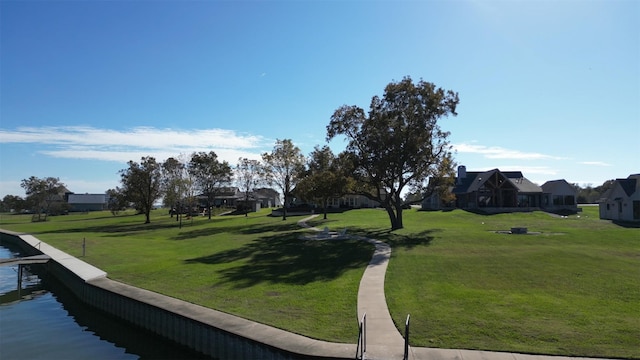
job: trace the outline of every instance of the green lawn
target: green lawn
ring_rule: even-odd
[[[580,215],[561,219],[541,212],[484,216],[457,210],[449,212],[405,211],[405,229],[389,232],[388,218],[383,210],[357,210],[330,215],[328,220],[314,219],[310,224],[379,239],[392,245],[393,251],[386,279],[386,297],[394,320],[402,328],[407,314],[411,314],[411,343],[415,346],[478,349],[564,355],[640,358],[640,229],[623,227],[598,219],[597,207],[586,207]],[[30,217],[4,215],[0,216],[0,228],[27,232],[78,257],[82,254],[82,239],[86,237],[87,253],[84,259],[108,272],[111,278],[316,338],[332,341],[355,343],[357,337],[356,300],[359,281],[373,251],[372,245],[358,241],[330,242],[302,241],[298,237],[306,232],[296,226],[297,216],[284,221],[267,216],[266,211],[248,216],[223,216],[212,219],[196,218],[179,229],[163,210],[153,213],[152,224],[144,225],[142,216],[128,215],[114,217],[107,213],[53,217],[47,223],[29,223]],[[538,234],[510,235],[496,232],[521,225]]]

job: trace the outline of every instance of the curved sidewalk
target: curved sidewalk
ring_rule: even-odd
[[[359,237],[358,239],[371,243],[376,246],[373,256],[364,273],[359,286],[357,305],[359,321],[366,312],[366,346],[365,359],[378,360],[401,360],[404,356],[404,338],[396,327],[392,319],[387,306],[384,288],[385,275],[391,253],[391,247],[383,242],[372,239]],[[518,353],[432,348],[409,347],[408,358],[412,360],[529,360],[585,360],[594,358],[522,354]],[[306,222],[318,216],[317,214],[302,219],[298,223],[301,227],[320,232],[320,229],[309,226]]]
[[[385,276],[391,252],[390,246],[380,241],[366,238],[359,238],[375,245],[375,251],[363,275],[359,285],[357,305],[358,317],[359,322],[366,312],[366,359],[402,359],[404,354],[404,338],[396,328],[389,312],[384,293]],[[306,221],[319,216],[313,215],[298,221],[300,226],[319,232],[323,230],[306,225]]]

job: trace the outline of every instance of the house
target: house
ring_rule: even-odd
[[[327,208],[374,208],[380,206],[379,202],[371,199],[363,195],[353,194],[348,194],[341,197],[336,197],[328,199],[327,204]]]
[[[277,206],[281,205],[280,194],[275,190],[271,188],[260,188],[254,190],[252,194],[254,199],[260,204],[261,208],[268,208]]]
[[[459,166],[454,187],[452,191],[456,197],[456,206],[463,209],[476,210],[480,209],[493,212],[532,210],[530,209],[542,207],[543,189],[539,186],[526,179],[520,171],[512,171],[504,172],[497,169],[481,172],[467,172],[465,166]]]
[[[543,191],[542,206],[545,210],[552,212],[563,212],[576,213],[578,212],[577,201],[577,189],[565,180],[561,180],[554,180],[545,182],[541,187]]]
[[[250,192],[247,200],[246,194],[236,187],[221,187],[215,191],[215,196],[211,205],[215,207],[219,207],[236,208],[240,206],[244,206],[256,211],[262,208],[274,207],[280,204],[280,197],[278,192],[274,189],[266,188],[255,189],[254,191]],[[198,195],[198,201],[199,207],[202,209],[206,208],[207,204],[207,199],[206,195]]]
[[[281,204],[280,199],[279,193],[275,190],[270,188],[260,188],[248,193],[248,198],[244,192],[241,193],[241,197],[236,200],[236,207],[239,208],[250,209],[253,211],[257,211],[263,208],[270,208],[275,207]]]
[[[599,204],[599,210],[600,218],[617,221],[627,221],[640,222],[640,174],[633,174],[625,179],[616,179],[612,188],[605,196]]]
[[[75,212],[100,211],[107,209],[108,200],[108,196],[105,194],[78,194],[68,193],[67,196],[67,202],[70,207],[70,211]]]

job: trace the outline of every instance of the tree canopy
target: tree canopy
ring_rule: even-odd
[[[220,162],[217,155],[213,150],[208,153],[202,152],[193,153],[190,161],[188,165],[188,172],[192,175],[196,185],[206,198],[207,204],[208,218],[211,219],[211,207],[215,201],[215,197],[222,191],[223,186],[230,184],[233,173],[231,167],[227,161]]]
[[[386,210],[389,216],[392,230],[402,228],[402,208],[404,204],[401,194],[405,188],[425,188],[430,177],[436,177],[443,172],[440,165],[451,158],[451,147],[448,141],[449,132],[443,131],[437,121],[442,118],[457,115],[456,110],[459,100],[457,93],[437,87],[433,84],[422,80],[414,83],[410,77],[405,77],[402,81],[390,83],[386,86],[382,97],[374,96],[371,101],[368,114],[358,106],[342,106],[335,111],[327,128],[327,141],[341,135],[347,138],[346,152],[350,153],[353,160],[353,175],[358,185],[357,193],[379,202]]]
[[[137,210],[144,214],[146,218],[145,223],[150,223],[150,213],[153,208],[154,202],[160,198],[162,194],[162,165],[156,161],[154,157],[142,157],[140,163],[132,161],[128,162],[129,167],[120,171],[122,187],[122,192],[127,200],[135,205]]]
[[[20,186],[24,189],[27,196],[26,201],[33,209],[35,214],[33,218],[34,221],[46,221],[47,215],[58,211],[53,209],[55,203],[67,205],[64,198],[66,190],[65,186],[58,178],[54,177],[40,178],[32,176],[27,179],[23,179]]]
[[[248,216],[249,209],[246,207],[249,200],[250,193],[258,186],[262,178],[262,166],[259,161],[246,158],[239,158],[235,173],[236,181],[240,191],[244,193],[245,207],[244,211],[246,216]]]
[[[282,192],[284,200],[283,213],[283,220],[286,220],[287,208],[291,196],[291,192],[304,172],[305,166],[305,159],[298,147],[294,145],[290,139],[281,140],[277,139],[276,143],[271,153],[263,153],[262,156],[266,182],[279,188]]]
[[[324,219],[327,219],[327,203],[330,198],[343,196],[347,191],[350,177],[347,173],[348,169],[344,164],[343,158],[335,156],[329,147],[325,145],[321,148],[316,146],[308,159],[308,167],[304,177],[298,183],[295,190],[296,194],[304,199],[319,202],[322,206]]]

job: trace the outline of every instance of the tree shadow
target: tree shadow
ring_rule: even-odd
[[[168,229],[177,227],[177,224],[170,222],[153,222],[148,224],[141,223],[137,224],[109,224],[93,226],[80,226],[76,228],[64,228],[56,230],[45,230],[38,232],[32,232],[32,234],[45,234],[68,233],[93,233],[116,234],[112,236],[121,236],[124,234],[128,234],[147,231],[152,231]]]
[[[399,234],[389,229],[373,231],[361,228],[348,228],[348,234],[378,240],[383,242],[394,248],[412,249],[418,246],[429,246],[434,239],[434,233],[444,231],[441,229],[431,229],[425,230],[419,233],[415,233],[408,235]]]
[[[221,271],[224,282],[232,284],[236,288],[250,287],[263,282],[302,285],[319,281],[328,281],[338,278],[346,271],[352,269],[364,269],[371,258],[373,251],[372,245],[357,240],[327,241],[301,240],[298,233],[286,233],[262,237],[240,248],[225,251],[202,257],[184,260],[189,264],[197,263],[206,264],[227,264],[236,262],[240,264]]]
[[[259,224],[241,223],[236,223],[235,225],[221,226],[217,226],[195,229],[181,232],[181,233],[171,238],[174,240],[186,240],[198,237],[202,237],[211,236],[222,233],[252,234],[278,232],[288,232],[299,231],[303,229],[295,223],[288,223],[263,223]],[[222,219],[217,221],[231,220],[233,219]]]

